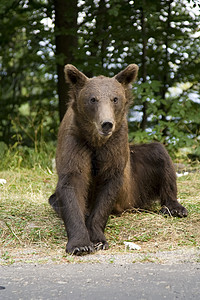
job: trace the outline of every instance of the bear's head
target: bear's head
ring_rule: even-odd
[[[101,76],[89,78],[72,65],[67,64],[64,69],[66,81],[71,85],[71,95],[72,107],[75,113],[76,122],[83,134],[89,137],[94,136],[99,140],[105,141],[116,131],[121,127],[122,123],[126,120],[126,116],[129,99],[130,84],[135,80],[138,72],[138,66],[134,64],[131,64],[122,71],[112,78]]]

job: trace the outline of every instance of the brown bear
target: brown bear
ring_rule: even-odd
[[[135,80],[138,70],[137,65],[131,64],[115,76],[111,78],[100,76],[93,78],[89,78],[72,65],[66,65],[64,69],[66,80],[71,86],[70,96],[71,100],[59,130],[56,162],[58,177],[58,181],[55,193],[48,199],[54,209],[63,219],[67,233],[68,239],[66,251],[77,255],[90,253],[97,249],[108,249],[108,244],[104,235],[104,231],[108,218],[111,213],[119,214],[128,209],[150,207],[153,200],[160,199],[162,207],[162,212],[175,216],[183,217],[187,216],[187,211],[177,200],[176,176],[172,162],[166,150],[161,144],[157,143],[129,146],[128,137],[127,113],[130,100],[130,84]]]

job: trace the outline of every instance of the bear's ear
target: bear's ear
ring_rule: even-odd
[[[88,77],[86,76],[75,67],[73,65],[69,64],[67,64],[66,66],[65,64],[64,70],[66,82],[70,83],[73,86],[83,86],[85,84],[88,79]]]
[[[139,67],[135,64],[131,64],[129,65],[123,70],[117,74],[114,78],[119,82],[122,84],[127,85],[134,81],[136,79],[138,72]]]

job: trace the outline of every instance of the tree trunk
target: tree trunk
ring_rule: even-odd
[[[55,34],[56,50],[57,70],[58,80],[57,89],[59,100],[59,109],[60,121],[61,121],[66,111],[68,99],[68,90],[69,88],[65,81],[64,74],[64,65],[68,63],[74,64],[74,48],[77,47],[77,19],[78,15],[77,0],[65,1],[67,0],[54,0],[55,14]]]

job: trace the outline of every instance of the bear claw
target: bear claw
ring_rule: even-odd
[[[92,253],[94,252],[94,248],[91,246],[82,246],[80,247],[76,247],[71,251],[66,250],[67,253],[74,255],[79,256]]]
[[[94,245],[94,249],[97,251],[102,250],[107,250],[109,247],[107,242],[99,242]]]

